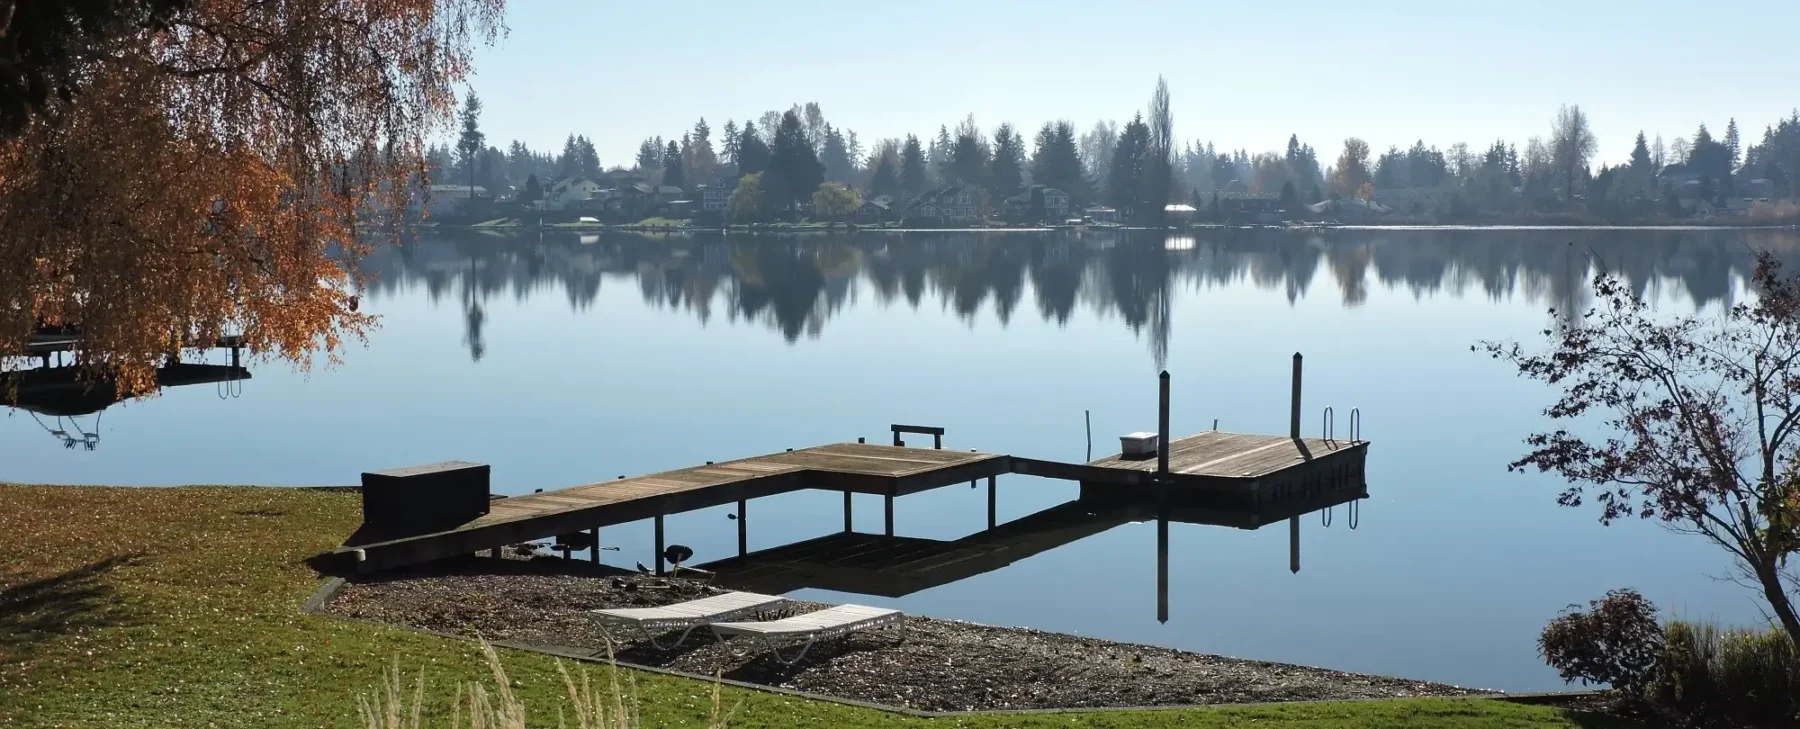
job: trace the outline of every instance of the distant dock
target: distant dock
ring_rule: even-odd
[[[942,449],[943,428],[894,425],[894,445],[839,443],[505,498],[488,496],[488,467],[458,462],[364,475],[365,523],[337,552],[365,573],[404,567],[546,539],[598,544],[600,528],[653,518],[657,553],[663,554],[665,516],[735,503],[740,558],[746,555],[750,500],[801,490],[838,491],[844,494],[844,533],[852,532],[852,494],[884,496],[884,537],[894,537],[894,498],[986,479],[988,529],[994,530],[998,475],[1017,474],[1080,482],[1083,500],[1116,497],[1151,499],[1170,508],[1205,511],[1210,523],[1231,523],[1233,514],[1263,513],[1293,506],[1359,499],[1366,490],[1365,463],[1369,443],[1359,438],[1360,415],[1351,416],[1349,439],[1334,439],[1329,408],[1320,439],[1299,437],[1299,358],[1296,354],[1291,434],[1285,437],[1209,431],[1178,439],[1168,439],[1168,374],[1163,373],[1159,434],[1154,457],[1116,455],[1086,463],[1067,463],[991,453]],[[934,448],[907,447],[901,439],[906,432],[932,436]]]

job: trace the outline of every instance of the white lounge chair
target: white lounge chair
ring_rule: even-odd
[[[694,629],[720,621],[749,616],[771,610],[787,602],[786,598],[745,592],[729,592],[718,595],[660,607],[640,608],[598,609],[589,612],[605,627],[617,628],[649,643],[657,649],[666,650],[679,646]],[[682,634],[672,644],[665,646],[657,640],[657,635],[682,628]]]
[[[721,639],[731,635],[753,636],[761,640],[765,648],[783,665],[792,665],[800,661],[816,642],[868,629],[893,626],[904,630],[904,614],[897,610],[855,605],[842,605],[774,621],[750,622],[716,622],[711,624],[712,631]],[[791,658],[783,658],[779,650],[781,644],[803,640],[800,651]]]

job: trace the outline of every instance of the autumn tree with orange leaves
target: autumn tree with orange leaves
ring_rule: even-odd
[[[372,321],[356,311],[353,261],[362,251],[362,228],[374,211],[404,209],[422,176],[423,141],[452,116],[455,84],[467,76],[473,46],[501,33],[504,0],[99,0],[63,3],[0,1],[0,84],[37,88],[29,106],[8,105],[13,122],[0,131],[0,355],[21,351],[31,334],[47,326],[77,326],[85,338],[76,362],[92,375],[116,377],[123,392],[153,388],[155,368],[173,352],[237,332],[251,351],[307,364],[319,353],[330,357],[347,337],[360,337]]]

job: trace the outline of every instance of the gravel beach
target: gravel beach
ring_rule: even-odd
[[[908,617],[903,633],[882,629],[815,646],[802,663],[787,668],[740,639],[720,644],[703,628],[672,652],[629,643],[615,648],[622,661],[799,690],[819,694],[934,711],[1145,706],[1379,698],[1483,695],[1491,692],[1425,682],[1223,657],[1026,629],[986,626],[951,620]],[[349,583],[325,608],[326,612],[355,618],[500,640],[603,651],[606,635],[584,611],[596,608],[657,606],[723,592],[722,588],[697,581],[628,574],[553,558],[464,561]],[[816,609],[822,605],[793,603],[790,610]]]

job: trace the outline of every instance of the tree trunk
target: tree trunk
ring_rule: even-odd
[[[1776,566],[1772,564],[1757,565],[1755,571],[1763,589],[1766,599],[1777,618],[1795,646],[1800,649],[1800,619],[1781,582]]]

